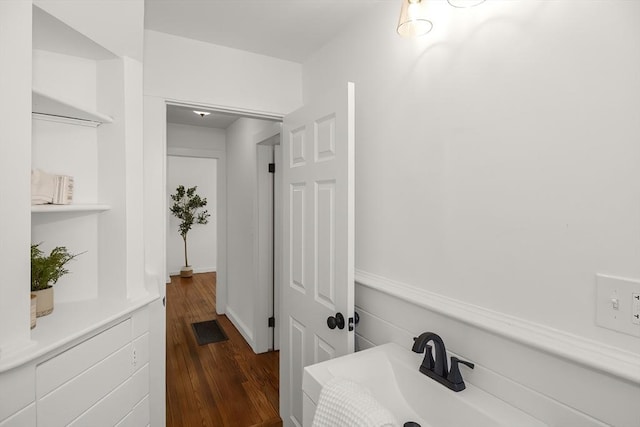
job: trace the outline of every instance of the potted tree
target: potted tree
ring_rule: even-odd
[[[181,269],[180,276],[184,278],[192,277],[193,270],[188,261],[187,240],[187,235],[194,224],[207,224],[210,216],[207,210],[200,210],[207,205],[207,198],[201,198],[196,192],[197,186],[191,187],[187,189],[181,184],[177,188],[175,193],[170,196],[173,201],[170,211],[180,222],[178,229],[184,243],[184,260],[185,264]]]
[[[63,276],[69,272],[64,266],[81,254],[70,254],[66,247],[59,246],[54,248],[47,257],[39,247],[41,243],[31,245],[31,290],[36,296],[36,316],[39,317],[50,314],[53,310],[53,285]]]

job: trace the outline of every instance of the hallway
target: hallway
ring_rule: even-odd
[[[227,317],[215,315],[215,273],[194,274],[193,279],[182,279],[178,276],[171,276],[171,284],[167,286],[167,374],[167,427],[194,426],[229,426],[239,427],[260,426],[269,427],[282,425],[278,412],[278,351],[256,355]],[[217,319],[229,339],[222,342],[200,346],[196,342],[190,323]]]

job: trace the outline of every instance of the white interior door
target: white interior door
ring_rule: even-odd
[[[302,426],[302,374],[305,366],[354,352],[354,205],[354,83],[348,83],[346,87],[308,105],[285,117],[283,122],[282,145],[283,252],[280,367],[280,412],[284,426]],[[339,319],[338,312],[344,319],[344,326],[329,329],[328,318]]]

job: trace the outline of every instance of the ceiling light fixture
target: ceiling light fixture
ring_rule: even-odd
[[[416,37],[424,35],[428,33],[432,30],[433,26],[432,22],[426,18],[426,0],[402,0],[402,4],[400,16],[397,29],[398,34],[403,37]]]
[[[401,11],[397,29],[398,34],[403,37],[418,37],[427,34],[432,30],[433,26],[432,22],[427,17],[427,10],[426,6],[427,0],[402,0]],[[448,4],[456,8],[468,8],[476,6],[484,2],[486,0],[447,0]]]
[[[447,0],[450,5],[457,8],[467,8],[476,6],[484,2],[486,0]]]
[[[206,116],[212,113],[208,112],[202,111],[199,111],[193,110],[193,112],[199,115],[204,118]]]

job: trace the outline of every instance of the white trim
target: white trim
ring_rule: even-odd
[[[97,128],[103,122],[94,121],[86,119],[82,119],[70,117],[53,115],[52,114],[40,113],[32,112],[32,119],[34,120],[47,121],[51,122],[68,124],[88,127]]]
[[[252,331],[243,323],[231,308],[227,305],[225,314],[231,322],[241,334],[245,340],[250,346],[253,350],[255,348]]]
[[[360,270],[356,270],[355,279],[356,283],[470,325],[545,352],[640,385],[640,356],[634,353],[526,320],[450,298],[410,285]]]
[[[193,268],[193,274],[205,273],[216,272],[216,267],[214,267],[208,266],[210,267]],[[180,271],[172,271],[168,273],[170,277],[171,276],[176,276],[180,275]],[[168,283],[171,281],[169,276],[170,279],[166,282]]]
[[[31,213],[48,213],[71,212],[101,212],[110,210],[112,206],[105,204],[75,204],[59,205],[46,204],[42,205],[31,205]]]
[[[210,158],[219,159],[224,159],[226,154],[225,155],[225,151],[217,150],[194,149],[190,148],[171,147],[167,147],[167,156],[184,157]]]
[[[109,116],[81,105],[76,104],[72,101],[63,99],[54,94],[48,93],[39,88],[32,88],[32,100],[33,108],[40,111],[32,111],[34,113],[60,117],[65,117],[82,121],[105,123],[112,123],[113,119]]]
[[[282,121],[284,114],[267,112],[254,110],[209,104],[199,102],[195,103],[191,102],[165,98],[166,103],[169,105],[181,106],[190,108],[195,107],[203,107],[210,111],[236,115],[244,117],[262,119],[278,121]]]

